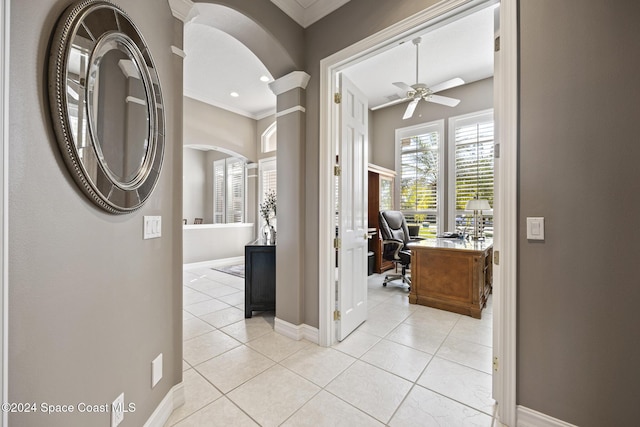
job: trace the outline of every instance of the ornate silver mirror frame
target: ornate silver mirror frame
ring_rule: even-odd
[[[55,133],[67,167],[82,190],[94,203],[109,212],[116,214],[129,213],[139,208],[151,194],[158,180],[163,161],[165,125],[162,97],[159,79],[148,47],[139,31],[124,11],[112,3],[101,0],[84,0],[69,6],[62,15],[55,30],[49,62],[49,96]]]

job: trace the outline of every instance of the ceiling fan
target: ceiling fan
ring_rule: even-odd
[[[411,100],[407,107],[404,114],[403,119],[411,118],[420,100],[436,103],[452,107],[457,106],[461,100],[439,95],[435,93],[462,85],[466,82],[460,78],[454,78],[429,87],[423,83],[419,83],[418,71],[419,67],[419,45],[421,41],[420,37],[411,40],[416,47],[416,83],[413,85],[409,85],[403,82],[395,82],[392,84],[401,89],[405,92],[405,97],[382,105],[376,108],[376,109],[385,107],[406,101]]]

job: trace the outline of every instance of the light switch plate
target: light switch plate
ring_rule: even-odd
[[[161,216],[143,216],[143,239],[148,239],[157,238],[161,237]]]
[[[545,240],[544,225],[544,217],[527,217],[527,240]]]

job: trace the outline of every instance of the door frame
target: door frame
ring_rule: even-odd
[[[0,383],[0,402],[8,402],[8,273],[8,168],[9,132],[9,58],[10,10],[10,0],[3,0],[0,6],[0,24],[2,29],[0,33],[0,92],[2,96],[2,103],[0,107],[0,132],[2,140],[0,150],[0,269],[0,356],[1,360]],[[0,418],[0,427],[8,424],[8,412],[4,410]]]
[[[518,108],[517,0],[500,0],[500,21],[501,59],[498,63],[496,72],[500,77],[494,101],[494,112],[499,120],[496,124],[496,139],[500,145],[500,158],[496,159],[501,171],[496,181],[499,196],[494,207],[496,227],[502,231],[494,242],[495,250],[501,254],[499,263],[494,266],[494,329],[494,342],[499,370],[494,371],[497,388],[495,398],[500,402],[498,412],[500,421],[511,426],[516,426],[516,318],[517,226],[517,150]],[[486,2],[478,0],[443,0],[437,4],[364,39],[320,61],[320,108],[319,219],[319,345],[330,346],[335,342],[335,330],[332,315],[334,307],[336,284],[335,251],[333,247],[333,238],[335,234],[334,189],[333,167],[335,160],[338,124],[333,96],[336,91],[336,74],[342,70],[401,40],[409,40],[412,33]]]

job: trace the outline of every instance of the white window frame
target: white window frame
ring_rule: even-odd
[[[401,184],[402,176],[401,153],[401,141],[406,138],[426,133],[433,132],[439,133],[438,159],[439,169],[438,184],[436,194],[436,201],[437,205],[436,216],[437,225],[436,230],[436,234],[441,234],[446,221],[445,210],[443,204],[443,193],[446,188],[446,170],[445,147],[446,143],[445,138],[445,130],[444,119],[438,120],[411,126],[395,129],[395,163],[396,175],[394,193],[394,204],[399,210],[401,206]]]
[[[455,231],[456,224],[455,220],[456,216],[456,151],[455,131],[457,127],[472,125],[477,123],[490,121],[494,122],[494,144],[496,133],[493,108],[479,111],[462,115],[451,117],[448,120],[448,191],[447,195],[448,199],[448,223],[450,231]],[[494,164],[494,189],[495,187],[495,162]],[[493,216],[493,208],[489,214]]]
[[[275,121],[261,134],[261,152],[264,153],[275,152],[277,149],[277,121]],[[273,146],[270,145],[273,143]]]

